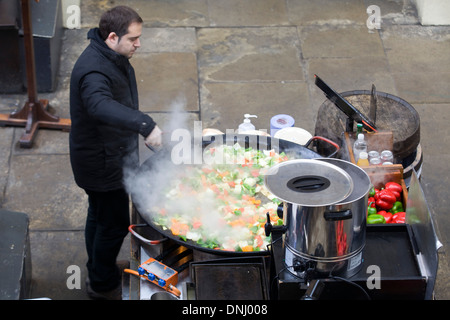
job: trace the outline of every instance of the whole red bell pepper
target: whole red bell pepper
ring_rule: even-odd
[[[390,213],[383,210],[381,211],[376,212],[381,215],[385,218],[385,222],[387,223],[391,223],[392,221],[393,215]]]
[[[382,189],[377,193],[375,194],[375,198],[376,202],[375,203],[378,208],[388,211],[390,209],[391,209],[396,200],[397,200],[395,196],[391,191],[386,189]]]
[[[392,223],[405,223],[406,221],[406,213],[404,212],[398,212],[392,216]]]
[[[385,189],[389,190],[395,195],[397,200],[400,200],[401,194],[403,190],[401,185],[395,182],[389,182],[385,184]]]
[[[368,206],[372,207],[376,207],[375,202],[375,198],[373,197],[369,197],[368,200]]]

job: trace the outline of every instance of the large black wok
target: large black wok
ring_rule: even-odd
[[[274,149],[277,153],[284,152],[291,158],[302,159],[308,159],[329,157],[333,157],[339,149],[339,146],[333,142],[325,138],[316,136],[310,139],[305,145],[301,145],[285,140],[263,136],[239,134],[226,134],[222,135],[203,137],[201,143],[202,150],[211,146],[220,143],[228,145],[233,145],[238,142],[244,148],[252,147],[261,150],[269,150]],[[131,225],[128,230],[142,242],[151,245],[158,244],[166,240],[171,239],[179,244],[189,248],[217,255],[228,255],[232,256],[249,255],[267,255],[269,251],[245,252],[239,252],[205,248],[193,241],[189,240],[185,241],[173,234],[169,229],[165,230],[153,222],[151,216],[151,212],[146,212],[136,204],[136,199],[137,195],[130,191],[132,200],[138,213],[147,224]],[[161,163],[171,161],[170,157],[171,153],[169,148],[163,148],[152,155],[142,164],[137,172],[137,175],[142,175],[152,170]],[[336,150],[331,154],[324,157],[308,147],[316,140],[321,140],[333,145]],[[136,232],[135,227],[148,226],[162,234],[164,238],[156,240],[150,240],[145,238]]]

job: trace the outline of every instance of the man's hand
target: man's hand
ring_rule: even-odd
[[[157,127],[156,125],[150,134],[145,140],[145,144],[148,146],[154,147],[158,147],[162,145],[162,132],[158,126]]]

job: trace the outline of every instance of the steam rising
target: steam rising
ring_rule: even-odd
[[[234,250],[237,242],[241,246],[252,245],[255,240],[247,226],[230,226],[223,215],[232,213],[223,209],[228,205],[214,190],[215,185],[209,184],[203,184],[198,173],[206,166],[195,164],[175,164],[169,147],[151,156],[153,160],[148,167],[144,166],[137,170],[126,168],[124,172],[126,189],[131,196],[134,204],[146,221],[153,224],[170,225],[171,218],[175,218],[184,228],[188,223],[190,228],[186,238],[195,242],[200,240],[201,234],[206,235],[200,229],[206,231],[208,240],[212,240],[226,250]],[[171,120],[162,130],[170,134],[179,129],[188,130],[188,121],[184,99],[178,99],[171,105]],[[269,207],[276,211],[276,204],[270,201],[258,207],[257,215],[264,220],[266,211]],[[241,201],[242,218],[254,216],[255,212],[247,208],[250,200],[245,199]],[[229,188],[228,183],[222,183],[222,187]],[[196,232],[194,224],[201,226]],[[173,224],[170,230],[175,234]],[[261,220],[254,224],[260,226]],[[262,238],[266,241],[265,235],[261,234]],[[234,192],[230,188],[226,192]]]
[[[140,213],[145,218],[151,220],[152,209],[156,204],[160,204],[164,199],[164,192],[183,169],[182,166],[176,166],[165,153],[169,150],[168,146],[164,146],[159,152],[153,155],[154,161],[152,161],[151,166],[145,170],[128,167],[124,168],[124,183],[127,191],[132,197],[133,202],[136,206]],[[168,135],[175,130],[182,128],[188,128],[188,115],[185,111],[186,101],[184,97],[178,97],[175,101],[171,103],[170,114],[170,121],[160,130],[163,130],[163,135]],[[163,140],[167,140],[165,136]]]
[[[160,213],[162,209],[167,215],[163,218],[167,221],[176,216],[178,221],[186,222],[198,221],[201,225],[202,229],[207,230],[210,237],[215,239],[218,243],[225,244],[231,239],[238,241],[249,238],[250,233],[247,228],[232,228],[226,224],[221,209],[224,205],[214,195],[213,191],[207,188],[194,193],[192,190],[180,190],[178,186],[184,186],[187,181],[181,181],[186,175],[186,171],[192,166],[199,169],[198,165],[177,165],[171,159],[170,147],[153,155],[155,161],[144,171],[125,168],[125,186],[139,212],[147,222],[159,223],[161,218]],[[185,104],[185,99],[177,99],[171,106],[171,120],[162,130],[169,133],[179,129],[189,130],[187,114],[184,110]],[[194,241],[199,240],[200,234],[190,232],[188,238]]]

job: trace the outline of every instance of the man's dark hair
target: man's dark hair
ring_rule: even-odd
[[[143,21],[139,14],[131,8],[126,6],[117,6],[105,12],[101,17],[99,24],[99,31],[101,36],[103,40],[106,40],[109,34],[113,32],[117,34],[119,38],[119,42],[122,36],[128,33],[128,28],[132,22],[143,23]]]

